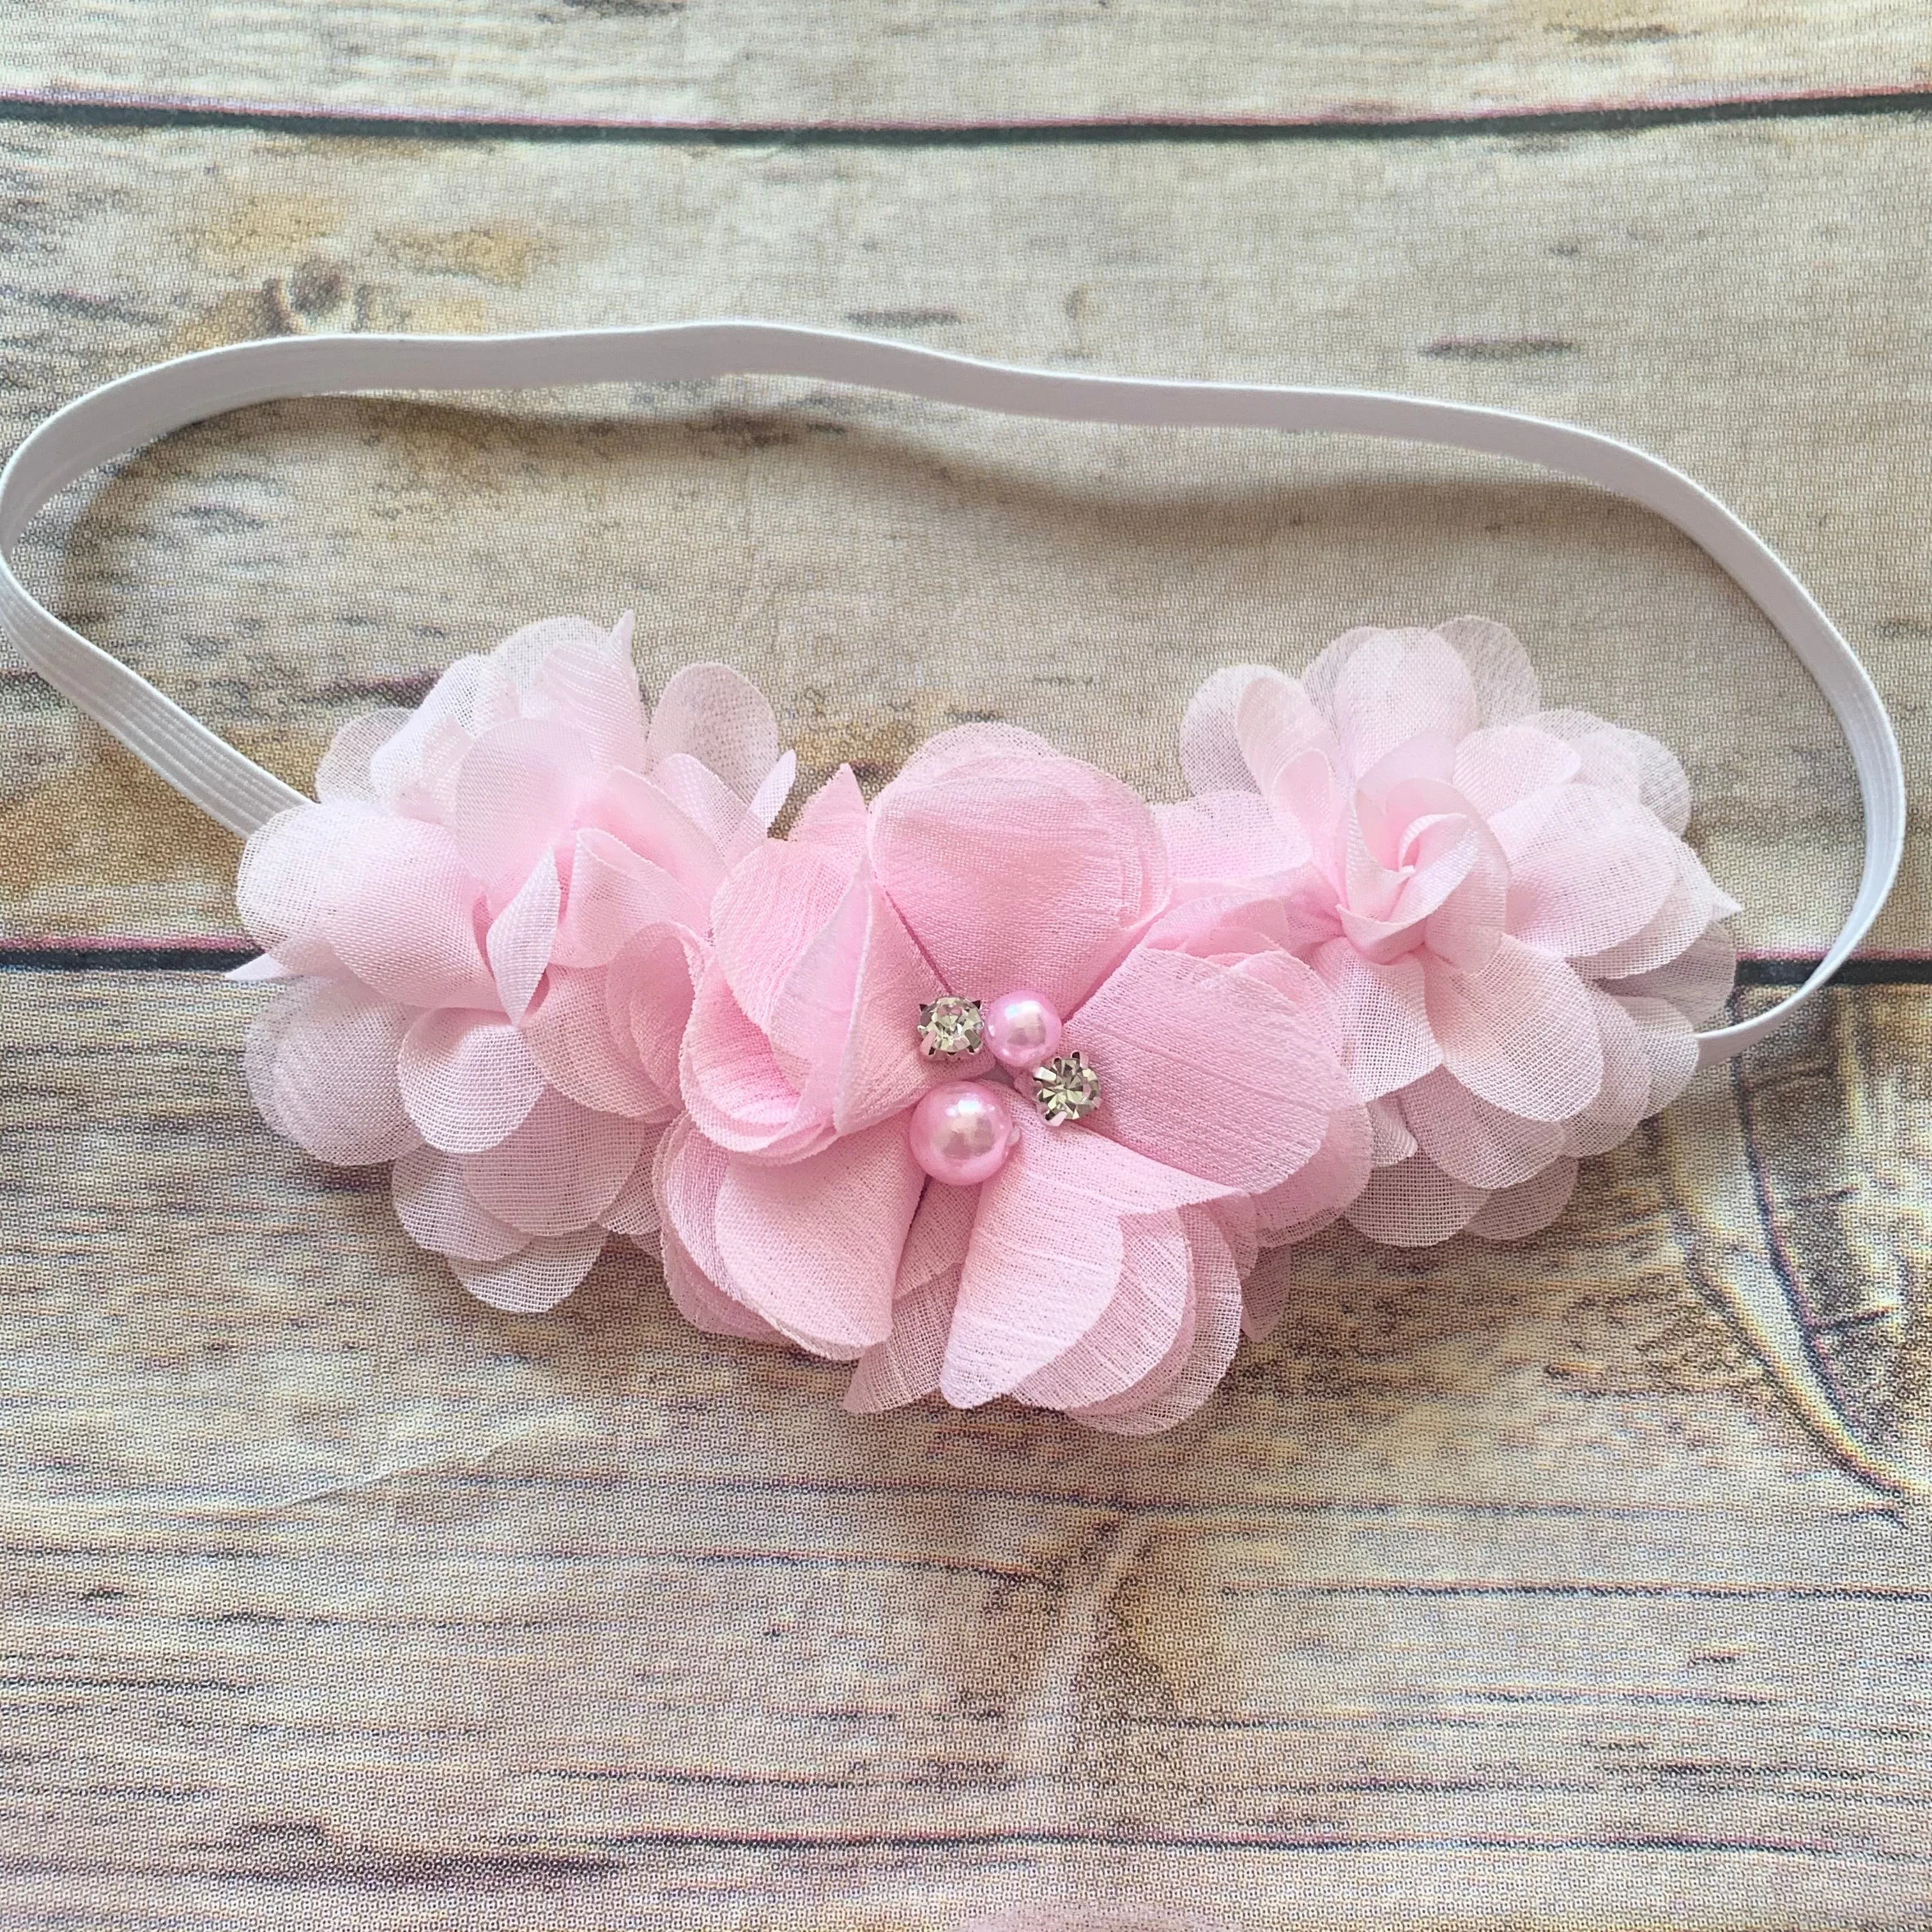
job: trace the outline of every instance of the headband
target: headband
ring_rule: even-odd
[[[1298,680],[1244,666],[1210,677],[1180,726],[1192,801],[1150,808],[1113,780],[1006,726],[969,727],[932,741],[870,806],[844,772],[771,838],[793,772],[764,698],[721,666],[680,672],[646,712],[630,668],[628,632],[559,620],[453,668],[418,712],[352,722],[324,762],[314,805],[48,612],[0,565],[0,628],[40,674],[248,846],[237,897],[266,956],[245,976],[296,978],[294,1002],[250,1040],[250,1077],[269,1120],[328,1158],[395,1160],[398,1212],[488,1300],[537,1307],[568,1292],[613,1231],[658,1252],[678,1305],[702,1326],[855,1362],[852,1406],[1016,1394],[1112,1428],[1165,1426],[1211,1389],[1234,1346],[1278,1316],[1282,1274],[1256,1262],[1338,1216],[1393,1241],[1528,1233],[1560,1210],[1579,1157],[1606,1149],[1688,1079],[1786,1025],[1869,931],[1901,862],[1906,792],[1896,737],[1873,685],[1840,634],[1776,555],[1712,496],[1664,461],[1604,435],[1510,412],[1368,392],[1118,378],[1022,369],[820,329],[726,322],[500,338],[284,338],[190,356],[105,384],[42,424],[0,474],[0,558],[56,492],[124,452],[226,409],[311,394],[801,376],[1036,418],[1163,427],[1318,430],[1431,442],[1541,465],[1646,506],[1704,549],[1763,612],[1818,683],[1851,748],[1866,824],[1860,886],[1846,922],[1806,982],[1765,1012],[1696,1034],[1730,989],[1726,899],[1681,841],[1688,790],[1664,747],[1586,714],[1546,710],[1515,639],[1480,620],[1342,638]],[[1904,1482],[1839,1414],[1790,1310],[1744,1298],[1732,1311],[1826,1444],[1873,1481]],[[384,1070],[361,1137],[314,1115],[316,1090],[350,1061]],[[1510,1005],[1579,1042],[1564,1071],[1510,1035]],[[394,928],[439,904],[454,922],[436,936]]]

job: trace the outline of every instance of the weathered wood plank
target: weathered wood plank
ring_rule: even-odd
[[[865,326],[981,352],[1076,367],[1361,383],[1530,407],[1621,432],[1680,461],[1767,532],[1848,629],[1900,717],[1916,800],[1932,765],[1919,688],[1932,617],[1932,479],[1901,425],[1923,418],[1931,362],[1916,288],[1932,197],[1932,124],[1910,118],[1448,142],[772,152],[301,140],[230,131],[8,131],[3,157],[23,244],[6,259],[0,308],[15,337],[0,413],[12,434],[93,380],[178,350],[293,327],[499,329],[748,311]],[[1686,757],[1701,800],[1696,836],[1746,912],[1747,944],[1802,949],[1826,936],[1849,896],[1857,843],[1846,760],[1822,702],[1765,627],[1688,547],[1642,514],[1496,466],[1340,443],[1040,429],[842,394],[730,385],[711,393],[560,398],[510,413],[332,402],[258,411],[178,436],[68,505],[74,540],[57,555],[58,515],[29,533],[22,566],[67,612],[297,782],[344,715],[417,691],[449,658],[538,614],[639,606],[646,671],[722,654],[766,682],[813,769],[848,755],[880,776],[921,734],[964,710],[1015,717],[1161,793],[1174,789],[1174,721],[1205,669],[1257,654],[1293,664],[1352,622],[1488,610],[1522,630],[1556,694],[1649,727]],[[8,934],[232,934],[232,848],[19,673],[0,686],[0,918]],[[1878,943],[1908,950],[1932,944],[1927,863],[1918,842]]]
[[[699,1338],[677,1324],[648,1264],[610,1259],[561,1312],[519,1321],[478,1307],[398,1237],[380,1190],[314,1167],[254,1121],[236,1055],[241,1024],[262,996],[208,975],[0,974],[0,1353],[9,1364],[0,1534],[8,1547],[0,1869],[14,1922],[261,1926],[761,1926],[947,1928],[1010,1898],[1240,1901],[1255,1925],[1913,1926],[1932,1898],[1932,1677],[1923,1532],[1823,1462],[1690,1281],[1836,1244],[1819,1318],[1828,1324],[1864,1279],[1901,1291],[1888,1349],[1909,1371],[1865,1394],[1922,1444],[1924,1244],[1911,1244],[1932,1171],[1923,1095],[1932,989],[1842,990],[1737,1084],[1714,1073],[1662,1126],[1595,1166],[1571,1214],[1535,1242],[1396,1257],[1334,1237],[1306,1252],[1290,1320],[1186,1429],[1131,1444],[1018,1412],[843,1416],[836,1370]],[[1722,1178],[1743,1148],[1760,1180],[1741,1193]]]
[[[0,85],[36,96],[248,104],[351,112],[778,127],[949,125],[1202,118],[1234,122],[1383,118],[1922,87],[1927,76],[1922,20],[1904,0],[1840,0],[1826,10],[1788,0],[1494,0],[1419,8],[1394,0],[1247,0],[1208,8],[1164,0],[1040,5],[1003,0],[962,8],[908,0],[850,0],[837,9],[788,8],[735,0],[338,0],[322,28],[302,0],[178,0],[164,8],[118,0],[56,10],[12,0],[0,10]]]

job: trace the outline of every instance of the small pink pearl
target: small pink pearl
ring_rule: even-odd
[[[927,1093],[913,1110],[908,1128],[909,1145],[916,1162],[932,1178],[956,1187],[975,1185],[991,1178],[1004,1164],[1016,1131],[1001,1092],[982,1082],[956,1081],[939,1085]]]
[[[986,1043],[998,1062],[1015,1071],[1030,1072],[1055,1055],[1062,1039],[1063,1022],[1054,1007],[1041,995],[1028,992],[1011,992],[986,1006],[982,1015]]]

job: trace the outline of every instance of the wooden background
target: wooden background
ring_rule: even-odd
[[[650,1268],[610,1258],[561,1312],[527,1321],[482,1310],[397,1235],[380,1186],[316,1168],[259,1124],[239,1078],[250,992],[210,970],[236,949],[232,847],[9,660],[0,662],[0,1925],[23,1928],[741,1928],[943,1932],[1008,1903],[1106,1900],[1252,1928],[1905,1930],[1932,1919],[1932,1546],[1922,1516],[1861,1487],[1800,1424],[1746,1336],[1828,1386],[1868,1439],[1922,1459],[1932,1438],[1927,1222],[1932,1210],[1932,890],[1922,826],[1871,957],[1798,1028],[1592,1168],[1564,1220],[1531,1244],[1392,1256],[1336,1236],[1306,1252],[1295,1312],[1186,1429],[1133,1444],[1010,1411],[844,1418],[837,1372],[683,1331]],[[1902,730],[1916,806],[1928,796],[1932,112],[1880,96],[1925,83],[1932,38],[1916,8],[1672,0],[1228,6],[645,0],[0,4],[0,435],[114,373],[189,348],[310,328],[465,331],[758,313],[1067,367],[1371,384],[1539,410],[1626,434],[1690,468],[1783,549],[1872,666]],[[443,664],[538,614],[637,607],[646,674],[716,654],[765,680],[812,770],[850,756],[872,782],[950,717],[1010,716],[1168,794],[1178,706],[1207,668],[1255,656],[1293,664],[1353,622],[1486,611],[1521,630],[1558,700],[1596,705],[1668,736],[1692,768],[1700,848],[1737,896],[1760,980],[1819,949],[1850,895],[1858,812],[1828,715],[1760,621],[1693,551],[1640,514],[1501,466],[1354,445],[1024,428],[795,385],[442,403],[316,403],[252,411],[177,437],[73,494],[28,535],[21,567],[55,604],[297,782],[344,716],[420,692]]]

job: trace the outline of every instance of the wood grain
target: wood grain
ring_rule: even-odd
[[[1596,1165],[1572,1214],[1531,1244],[1396,1256],[1336,1238],[1307,1252],[1295,1310],[1193,1424],[1138,1444],[1006,1408],[856,1420],[837,1409],[840,1371],[684,1330],[648,1262],[612,1258],[557,1315],[517,1321],[478,1307],[398,1236],[381,1189],[309,1164],[254,1120],[235,1048],[257,993],[197,974],[0,974],[1,1347],[8,1363],[0,1891],[18,1925],[952,1928],[1004,1900],[1084,1896],[1231,1905],[1253,1927],[1909,1928],[1932,1901],[1932,1682],[1923,1528],[1877,1504],[1819,1457],[1690,1280],[1769,1262],[1828,1196],[1848,1265],[1922,1293],[1924,1248],[1899,1239],[1927,1191],[1925,988],[1839,992],[1738,1087],[1709,1076],[1666,1124]],[[1744,1141],[1764,1184],[1734,1217],[1707,1172],[1726,1132]],[[1875,1399],[1922,1445],[1932,1410],[1911,1376]],[[1894,1310],[1894,1358],[1923,1361],[1924,1341]]]
[[[302,0],[102,0],[63,10],[10,0],[0,8],[0,79],[9,89],[47,97],[224,102],[359,113],[782,127],[990,124],[1200,118],[1236,122],[1360,120],[1923,87],[1932,55],[1923,14],[1906,0],[1840,0],[1823,9],[1791,0],[1472,0],[1458,6],[1390,0],[1240,0],[1206,8],[1180,0],[999,0],[938,7],[926,0],[848,0],[837,8],[786,8],[734,0],[336,0],[322,28]]]
[[[228,130],[11,131],[6,160],[29,246],[7,259],[0,306],[18,340],[0,412],[15,431],[100,376],[179,350],[292,328],[511,328],[746,312],[838,323],[1058,366],[1369,384],[1531,408],[1619,432],[1683,464],[1767,533],[1848,630],[1900,721],[1915,801],[1932,770],[1919,685],[1932,618],[1932,478],[1899,426],[1926,413],[1932,340],[1916,290],[1932,191],[1932,122],[1906,118],[1440,143],[764,152],[301,140]],[[1486,610],[1522,631],[1556,695],[1648,727],[1686,758],[1700,802],[1695,836],[1746,912],[1748,944],[1802,950],[1826,938],[1849,898],[1858,843],[1847,762],[1828,713],[1765,625],[1689,547],[1642,513],[1499,466],[1349,442],[1046,429],[796,386],[546,398],[516,411],[329,403],[254,411],[178,436],[76,496],[28,536],[22,566],[62,609],[297,783],[345,715],[419,692],[443,664],[538,614],[638,607],[646,672],[723,655],[766,683],[812,771],[850,755],[875,780],[932,728],[960,715],[1010,716],[1168,794],[1179,708],[1208,668],[1256,656],[1295,665],[1350,624]],[[0,685],[0,917],[7,934],[232,934],[232,848],[20,674]],[[1920,836],[1877,943],[1906,950],[1932,944],[1924,850]]]

